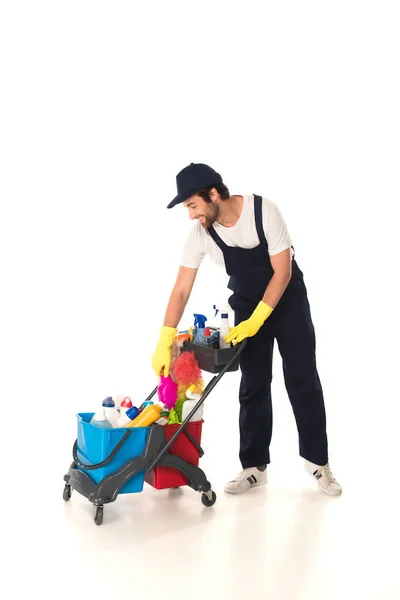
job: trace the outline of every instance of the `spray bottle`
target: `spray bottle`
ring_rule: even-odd
[[[196,329],[196,334],[194,339],[194,343],[199,344],[203,344],[204,342],[205,324],[207,320],[207,317],[203,315],[199,314],[194,314],[195,319],[194,326]]]
[[[219,304],[212,307],[216,310],[215,317],[219,312],[221,313],[220,332],[220,349],[230,348],[230,344],[225,342],[224,338],[229,332],[230,327],[229,324],[228,313],[229,307],[225,304]]]

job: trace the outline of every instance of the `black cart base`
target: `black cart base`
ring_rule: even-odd
[[[171,467],[181,472],[185,478],[188,486],[197,492],[201,493],[201,499],[204,506],[209,507],[213,506],[216,501],[216,495],[207,479],[205,474],[198,466],[190,464],[181,457],[171,454],[168,450],[180,433],[190,436],[186,429],[188,423],[225,373],[238,368],[238,358],[247,343],[245,339],[235,350],[231,349],[219,351],[216,362],[214,355],[210,358],[212,363],[204,365],[204,347],[192,344],[186,349],[194,351],[199,360],[200,367],[211,372],[218,371],[218,375],[213,377],[207,385],[201,398],[168,442],[166,442],[164,427],[156,424],[151,425],[145,449],[141,455],[129,460],[114,472],[104,478],[97,484],[88,473],[78,469],[93,470],[109,463],[122,444],[132,431],[129,427],[125,435],[107,459],[96,465],[87,465],[80,462],[77,452],[77,441],[73,449],[73,461],[68,472],[64,477],[65,485],[63,495],[64,501],[69,501],[74,489],[93,503],[95,512],[94,521],[99,526],[103,521],[103,515],[104,505],[115,501],[122,487],[134,476],[138,473],[144,471],[149,474],[155,466]],[[153,397],[157,391],[157,386],[147,399]],[[225,365],[221,364],[225,354],[226,358]],[[200,457],[203,453],[202,449],[198,446]],[[195,445],[197,441],[191,440]]]
[[[65,484],[63,497],[67,502],[70,498],[72,490],[76,490],[94,504],[95,510],[95,522],[100,526],[103,516],[103,506],[108,503],[114,502],[123,486],[130,478],[142,471],[146,472],[166,445],[165,431],[162,426],[155,424],[150,429],[148,440],[143,454],[128,461],[119,469],[97,483],[85,472],[79,470],[75,460],[71,465],[69,471],[64,477]],[[212,506],[216,500],[216,495],[211,489],[211,485],[207,480],[206,476],[200,468],[187,462],[178,456],[165,452],[156,464],[161,466],[174,468],[181,472],[187,480],[187,485],[197,492],[201,492],[203,504],[208,507]]]

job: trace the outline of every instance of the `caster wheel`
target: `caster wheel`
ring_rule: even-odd
[[[209,507],[213,506],[215,504],[217,497],[214,491],[210,490],[210,491],[206,493],[202,493],[202,495],[201,499],[204,506]],[[211,495],[211,499],[210,497],[209,495]]]
[[[63,492],[63,498],[66,502],[70,500],[72,494],[71,487],[69,484],[65,484],[65,486]]]
[[[101,525],[103,521],[103,506],[95,506],[95,513],[94,520],[96,525]]]

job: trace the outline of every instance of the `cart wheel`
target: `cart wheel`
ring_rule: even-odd
[[[204,506],[209,507],[213,506],[215,504],[217,497],[215,492],[211,490],[210,491],[206,493],[202,493],[202,495],[201,499]],[[210,497],[211,494],[211,499]]]
[[[96,525],[101,525],[103,521],[103,506],[96,506],[95,504],[94,509],[95,507],[95,513],[94,520]]]
[[[66,502],[70,500],[72,494],[71,490],[71,486],[69,484],[65,484],[65,486],[63,492],[63,498]]]

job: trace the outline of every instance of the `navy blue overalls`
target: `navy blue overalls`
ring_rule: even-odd
[[[271,392],[273,345],[276,338],[282,359],[285,384],[295,417],[299,436],[299,450],[302,457],[318,465],[325,465],[328,461],[325,406],[322,389],[316,366],[315,345],[315,335],[303,274],[293,257],[292,264],[292,277],[276,308],[255,336],[248,338],[246,347],[241,356],[240,365],[242,375],[239,394],[240,406],[240,458],[243,468],[265,465],[270,462],[269,448],[272,434],[272,415]],[[252,249],[228,246],[218,235],[212,225],[208,231],[223,253],[227,272],[230,277],[228,288],[234,292],[228,301],[235,314],[235,325],[249,318],[264,294],[273,272],[262,222],[262,197],[254,195],[255,222],[260,244]]]

